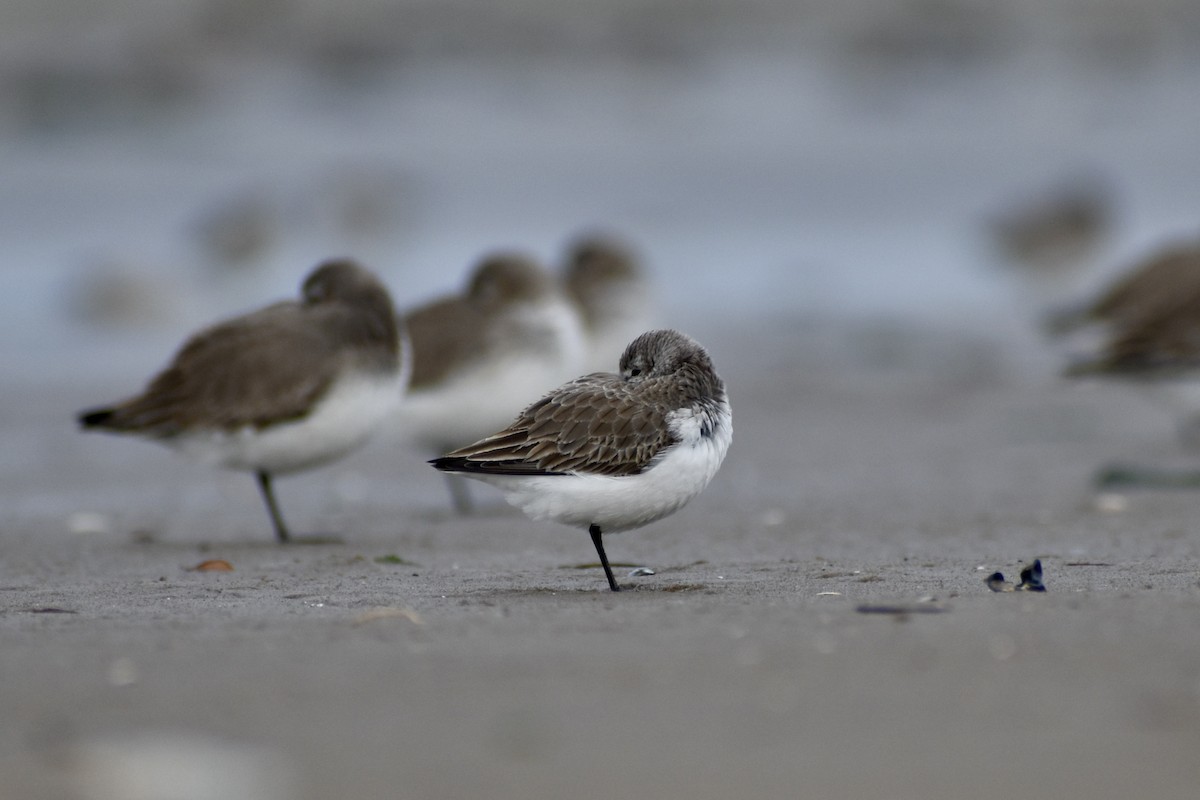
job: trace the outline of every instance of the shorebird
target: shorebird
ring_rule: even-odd
[[[279,542],[289,541],[290,535],[274,495],[271,478],[328,463],[363,445],[401,401],[408,370],[402,361],[396,314],[387,290],[374,275],[350,260],[330,260],[316,267],[303,282],[300,300],[280,302],[199,331],[186,341],[169,365],[153,378],[142,394],[119,403],[80,413],[82,428],[145,436],[212,466],[254,472]]]
[[[653,312],[653,292],[637,257],[630,247],[613,237],[606,235],[593,234],[576,239],[568,247],[560,273],[565,292],[575,303],[581,313],[588,347],[582,371],[604,371],[618,359],[627,343],[635,336],[651,327]]]
[[[1097,296],[1085,302],[1053,312],[1047,320],[1047,330],[1054,335],[1068,334],[1085,327],[1098,326],[1106,334],[1142,320],[1172,313],[1172,309],[1192,303],[1200,296],[1200,243],[1189,242],[1171,245],[1158,250],[1121,275]]]
[[[712,480],[724,458],[732,438],[731,411],[724,386],[706,350],[693,339],[674,330],[654,330],[638,336],[620,358],[619,374],[592,373],[563,385],[522,411],[513,423],[501,431],[430,462],[438,470],[477,479],[503,489],[507,501],[535,520],[550,520],[588,530],[611,590],[619,591],[604,549],[601,535],[640,527],[673,513],[695,497]]]
[[[1071,285],[1082,268],[1088,264],[1111,233],[1117,213],[1116,191],[1109,178],[1098,173],[1089,172],[1064,177],[1024,198],[1010,203],[1007,208],[993,217],[989,224],[991,237],[996,247],[1012,267],[1025,274],[1040,292],[1058,291]]]
[[[409,391],[395,418],[400,432],[430,454],[437,454],[478,439],[510,421],[520,409],[549,389],[579,373],[584,351],[584,335],[578,313],[558,290],[553,279],[533,258],[516,252],[496,252],[481,259],[472,271],[463,294],[449,296],[407,312],[402,320],[412,344],[413,370]],[[463,482],[448,476],[453,505],[462,514],[470,509],[470,497]]]
[[[1180,439],[1194,446],[1200,417],[1200,249],[1194,246],[1164,250],[1124,278],[1091,305],[1085,319],[1100,323],[1104,341],[1094,352],[1071,363],[1064,372],[1069,378],[1092,377],[1118,379],[1149,389],[1151,395],[1173,410],[1179,421]],[[1136,467],[1107,467],[1096,480],[1101,484],[1196,485],[1199,476],[1192,474],[1182,476]]]
[[[1189,416],[1200,414],[1200,281],[1188,292],[1181,292],[1175,297],[1156,306],[1147,307],[1143,313],[1130,315],[1114,326],[1105,344],[1095,356],[1075,361],[1064,372],[1069,377],[1099,376],[1123,379],[1166,390],[1166,394],[1176,401],[1172,404]]]

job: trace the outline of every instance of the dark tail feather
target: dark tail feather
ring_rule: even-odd
[[[472,471],[470,463],[466,458],[445,456],[433,459],[427,462],[439,471],[448,472],[465,472]]]
[[[563,472],[545,470],[526,462],[516,461],[477,461],[464,457],[444,456],[428,461],[434,468],[440,471],[450,473],[507,475],[520,476],[537,476],[560,475],[567,474]]]
[[[115,409],[111,408],[105,408],[81,412],[78,416],[78,421],[83,428],[105,428],[112,427],[112,419],[115,413]]]

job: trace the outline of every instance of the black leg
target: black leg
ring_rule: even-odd
[[[289,541],[289,533],[277,505],[272,488],[270,475],[263,471],[257,471],[257,477],[259,486],[275,529],[276,535],[280,543],[285,543]]]
[[[589,528],[589,533],[597,552],[602,566],[604,570],[611,590],[615,592],[621,591],[615,580],[611,569],[602,543],[601,530],[598,525],[592,524]]]

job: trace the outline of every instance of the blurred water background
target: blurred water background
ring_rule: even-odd
[[[303,274],[324,256],[353,254],[384,276],[402,307],[456,287],[479,254],[494,247],[524,247],[553,262],[574,233],[599,226],[636,244],[657,282],[664,321],[694,328],[711,318],[752,325],[781,314],[925,320],[978,328],[1028,325],[1040,306],[1094,285],[1159,243],[1196,235],[1200,202],[1200,5],[1187,0],[884,0],[850,3],[773,0],[632,0],[484,3],[461,0],[9,0],[0,7],[0,265],[0,380],[10,387],[92,380],[112,372],[131,390],[197,325],[294,294]]]

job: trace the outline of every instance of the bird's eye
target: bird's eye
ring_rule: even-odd
[[[631,367],[629,370],[629,377],[635,377],[640,376],[642,371],[640,367]]]

